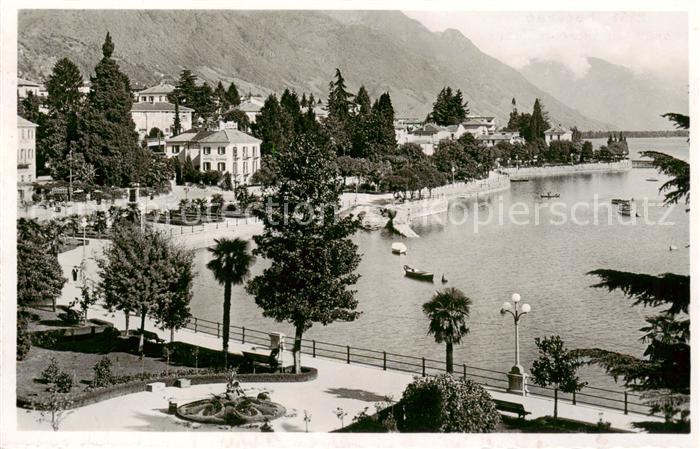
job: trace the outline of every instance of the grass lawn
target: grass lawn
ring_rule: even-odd
[[[72,392],[77,393],[82,391],[88,386],[94,375],[93,366],[104,357],[108,357],[112,362],[112,371],[114,375],[119,376],[137,374],[143,372],[162,372],[167,369],[175,370],[180,367],[167,366],[163,359],[154,357],[144,357],[142,361],[137,354],[125,352],[116,352],[106,353],[63,350],[51,350],[35,346],[31,348],[25,360],[18,361],[16,366],[17,376],[17,395],[28,397],[47,391],[47,385],[41,382],[41,373],[49,364],[52,357],[56,359],[57,363],[61,370],[66,372],[73,376],[74,382]]]

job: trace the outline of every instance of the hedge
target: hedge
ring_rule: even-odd
[[[229,375],[225,372],[199,375],[186,376],[175,374],[165,377],[157,377],[147,380],[141,380],[105,387],[68,396],[72,402],[71,408],[77,408],[121,396],[145,391],[147,383],[162,382],[168,387],[175,386],[176,380],[185,377],[191,381],[191,385],[197,385],[217,383],[226,383]],[[254,383],[273,382],[304,382],[316,379],[318,373],[315,368],[307,367],[302,367],[302,374],[284,373],[273,373],[239,374],[235,376],[242,382]],[[29,409],[35,409],[32,399],[18,396],[16,403],[18,407]]]

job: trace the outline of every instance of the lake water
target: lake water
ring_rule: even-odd
[[[533,309],[520,324],[521,362],[528,370],[537,354],[534,337],[559,334],[569,348],[600,347],[640,355],[644,348],[638,330],[651,310],[633,306],[624,295],[590,287],[598,279],[585,274],[591,270],[605,268],[656,274],[667,272],[689,274],[689,217],[683,204],[672,208],[653,206],[648,209],[649,223],[628,224],[630,218],[612,213],[612,222],[608,224],[606,209],[599,211],[599,225],[584,225],[570,222],[555,226],[551,221],[561,221],[557,211],[550,208],[554,201],[561,201],[560,209],[568,211],[577,203],[575,216],[579,222],[593,221],[595,195],[601,204],[613,198],[634,198],[639,205],[644,198],[659,204],[662,200],[658,190],[665,177],[650,169],[633,169],[628,172],[554,177],[513,184],[510,190],[480,199],[489,202],[495,214],[500,206],[507,212],[515,202],[532,213],[518,216],[517,220],[529,219],[531,224],[519,225],[506,218],[475,227],[473,220],[474,201],[452,201],[449,214],[459,220],[450,220],[446,214],[413,225],[420,238],[407,240],[408,254],[400,257],[390,254],[391,243],[400,239],[383,232],[359,232],[354,238],[363,256],[358,270],[361,275],[356,287],[362,316],[354,322],[315,326],[304,336],[324,341],[443,360],[445,345],[438,345],[427,333],[427,321],[420,308],[441,285],[438,278],[444,273],[450,285],[459,288],[473,300],[469,322],[470,334],[455,349],[455,362],[506,372],[514,362],[513,319],[499,314],[501,304],[517,291]],[[221,322],[223,290],[205,267],[210,255],[205,249],[196,254],[197,277],[192,304],[193,316]],[[240,286],[233,289],[231,323],[255,329],[293,333],[289,325],[264,318],[252,298]],[[629,138],[632,159],[642,150],[658,150],[688,160],[688,145],[685,138],[647,139]],[[436,284],[423,283],[406,278],[401,268],[406,264],[436,273]],[[586,368],[581,372],[591,385],[611,387],[612,380],[598,369]],[[540,194],[548,191],[561,193],[560,200],[541,200]],[[254,275],[260,273],[266,264],[261,260],[251,269]],[[540,216],[536,225],[532,212],[539,206]],[[488,208],[477,208],[483,221]],[[463,219],[463,210],[470,212],[468,219]],[[678,251],[669,251],[670,244],[678,247]],[[658,178],[659,182],[646,181],[651,177]],[[596,149],[605,140],[596,140]],[[662,216],[667,224],[658,224]]]

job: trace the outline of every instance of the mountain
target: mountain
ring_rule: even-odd
[[[687,114],[689,108],[687,82],[666,80],[647,74],[638,74],[629,69],[601,59],[588,57],[590,68],[583,76],[578,76],[559,62],[535,60],[521,69],[522,74],[535,85],[586,115],[615,125],[617,129],[632,130],[660,130],[673,129],[673,125],[660,115],[667,112],[675,112]]]
[[[114,56],[135,84],[148,85],[163,79],[174,80],[183,68],[188,68],[205,80],[212,82],[235,80],[242,85],[240,90],[282,91],[286,87],[300,92],[312,92],[316,98],[325,98],[336,67],[340,68],[351,90],[356,92],[362,82],[375,99],[382,91],[389,91],[398,115],[421,118],[429,112],[440,89],[447,85],[461,89],[473,113],[495,115],[503,125],[507,122],[513,96],[529,109],[536,98],[540,98],[554,120],[565,125],[576,125],[581,129],[611,129],[605,121],[587,117],[527,81],[518,71],[483,53],[468,39],[455,30],[432,33],[418,22],[399,12],[375,11],[321,11],[141,10],[22,10],[19,14],[19,46],[18,65],[21,76],[27,78],[46,79],[58,57],[70,57],[87,77],[101,56],[101,45],[108,30],[116,46]]]

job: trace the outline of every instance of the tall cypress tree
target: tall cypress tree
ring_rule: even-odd
[[[234,82],[232,81],[229,86],[226,92],[227,101],[228,101],[230,105],[234,106],[239,106],[241,102],[240,96],[236,86]]]
[[[379,98],[372,107],[372,111],[373,121],[377,131],[374,143],[381,146],[385,147],[385,149],[393,149],[397,146],[393,123],[395,114],[389,93],[385,91]]]
[[[131,114],[133,98],[128,77],[120,71],[119,66],[112,57],[114,45],[108,32],[102,48],[104,56],[95,68],[95,76],[91,78],[92,88],[87,100],[85,111],[79,122],[80,142],[79,148],[83,149],[86,162],[93,165],[96,171],[96,182],[107,185],[125,186],[132,182],[140,182],[148,170],[149,160],[148,154],[138,147],[138,137]]]
[[[371,101],[368,93],[363,84],[360,88],[355,98],[355,103],[357,110],[356,112],[361,115],[366,116],[370,115],[371,111]]]
[[[433,109],[428,118],[437,124],[443,126],[459,124],[464,120],[468,112],[468,104],[464,101],[461,89],[454,92],[450,86],[446,86],[440,91],[433,106]]]
[[[533,110],[532,115],[530,119],[530,128],[529,133],[532,140],[540,139],[544,139],[544,133],[550,126],[547,120],[547,115],[544,111],[540,104],[539,99],[536,99],[533,106]]]
[[[214,91],[214,96],[217,106],[217,112],[220,116],[224,114],[228,110],[230,105],[228,101],[226,90],[223,85],[221,81],[219,81]]]
[[[253,134],[257,137],[262,140],[261,149],[261,155],[272,155],[284,148],[286,144],[285,133],[283,125],[283,115],[282,108],[275,95],[271,94],[266,100],[257,117],[255,122],[252,126]]]

